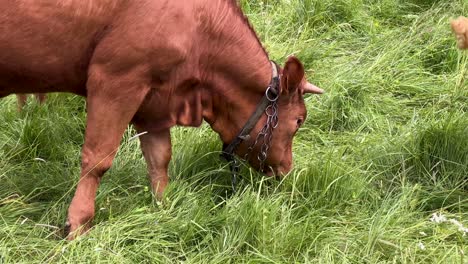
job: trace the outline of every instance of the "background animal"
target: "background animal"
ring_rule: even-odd
[[[461,16],[456,19],[452,21],[451,22],[451,28],[455,35],[457,40],[457,44],[458,48],[463,49],[468,49],[468,18]]]

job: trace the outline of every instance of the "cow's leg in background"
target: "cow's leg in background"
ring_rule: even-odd
[[[16,94],[17,98],[18,109],[19,113],[23,108],[26,103],[27,99],[27,94]]]
[[[149,180],[154,194],[161,200],[164,190],[168,183],[168,167],[171,157],[171,139],[169,130],[165,130],[158,132],[147,131],[142,127],[136,126],[139,133],[149,132],[140,136],[141,148],[147,164]]]
[[[23,108],[27,101],[27,94],[17,94],[18,111],[20,112]],[[34,95],[36,99],[40,104],[44,103],[44,102],[46,98],[46,94],[42,93],[36,93]]]
[[[135,67],[124,72],[113,73],[101,66],[90,66],[89,75],[87,86],[87,124],[85,134],[85,140],[82,151],[82,161],[80,178],[68,212],[68,221],[66,228],[69,232],[68,239],[72,239],[76,236],[87,231],[94,216],[95,200],[96,194],[102,175],[110,168],[124,132],[149,90],[150,81],[143,77],[142,69]]]
[[[34,95],[36,99],[37,99],[40,104],[44,103],[45,99],[46,99],[46,95],[43,93],[38,93],[34,94]]]

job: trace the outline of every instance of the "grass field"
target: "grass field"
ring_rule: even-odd
[[[31,99],[22,114],[17,113],[14,95],[1,99],[0,107],[0,263],[35,262],[140,263],[398,263],[468,263],[468,220],[468,53],[457,50],[449,26],[450,18],[468,14],[468,1],[462,0],[243,0],[243,7],[272,58],[282,63],[289,54],[296,54],[305,64],[310,80],[326,90],[323,96],[307,96],[309,118],[294,140],[295,168],[283,182],[266,178],[244,166],[238,193],[232,194],[228,166],[218,158],[221,143],[209,127],[173,129],[173,158],[170,168],[171,182],[163,202],[156,202],[149,189],[144,160],[140,152],[138,140],[128,140],[135,132],[132,128],[127,131],[112,169],[105,175],[97,197],[95,225],[89,234],[71,242],[64,241],[61,229],[66,219],[66,212],[79,176],[80,153],[85,123],[84,99],[70,95],[50,95],[46,105],[39,106]],[[434,213],[444,215],[447,221],[430,221]]]

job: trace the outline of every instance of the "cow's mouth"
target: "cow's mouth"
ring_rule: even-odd
[[[282,171],[277,168],[279,167],[275,166],[266,166],[260,171],[267,176],[271,177],[274,176],[278,176],[282,174]]]
[[[264,169],[261,171],[261,172],[267,176],[271,177],[272,176],[276,175],[274,171],[272,169],[268,168]]]
[[[292,166],[284,167],[281,165],[278,165],[274,166],[266,166],[260,171],[267,176],[273,176],[278,178],[282,178],[288,173],[292,170]]]

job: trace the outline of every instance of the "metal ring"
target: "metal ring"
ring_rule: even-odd
[[[277,114],[277,108],[273,107],[272,105],[268,105],[266,109],[265,110],[266,115],[270,117],[276,116]]]
[[[274,98],[270,98],[269,93],[269,92],[273,93],[271,89],[271,85],[270,87],[269,85],[265,93],[266,98],[271,102],[273,102],[277,101],[278,97],[279,99],[279,94],[277,93]]]

